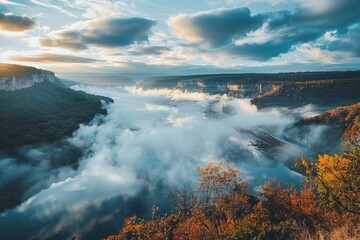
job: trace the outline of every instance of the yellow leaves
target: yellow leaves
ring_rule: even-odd
[[[297,162],[297,166],[304,171],[310,182],[314,184],[321,197],[323,203],[329,206],[344,210],[354,214],[360,214],[360,143],[360,123],[356,117],[354,124],[345,131],[343,149],[339,155],[335,154],[331,155],[326,154],[318,156],[318,160],[315,164],[302,159],[301,163]]]
[[[201,193],[205,196],[207,202],[213,201],[214,202],[216,198],[221,198],[221,196],[236,190],[238,192],[246,191],[248,187],[248,183],[242,181],[240,171],[232,168],[228,166],[226,169],[223,163],[216,164],[215,162],[211,162],[210,164],[202,168],[197,168],[199,176],[199,189]]]

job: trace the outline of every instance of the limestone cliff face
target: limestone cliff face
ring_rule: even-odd
[[[0,90],[11,91],[30,87],[37,83],[45,82],[49,82],[54,83],[58,85],[62,85],[60,81],[53,72],[34,68],[32,67],[18,65],[6,64],[0,64]]]

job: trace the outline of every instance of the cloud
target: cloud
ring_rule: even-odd
[[[30,17],[24,16],[19,16],[8,13],[2,14],[4,13],[0,13],[0,30],[4,31],[15,32],[22,32],[27,31],[33,29],[36,25],[34,21]]]
[[[75,51],[87,49],[87,46],[83,43],[79,41],[74,40],[67,38],[65,38],[65,40],[52,39],[41,38],[39,41],[40,46],[50,48],[63,48]],[[64,35],[66,34],[61,34]]]
[[[360,57],[360,24],[356,24],[344,30],[337,30],[328,32],[315,43],[313,44],[305,44],[299,49],[306,53],[311,57],[320,61],[323,63],[331,64],[333,65],[342,61],[347,58],[355,58]]]
[[[218,47],[230,43],[237,38],[246,36],[246,34],[262,26],[263,20],[261,16],[251,16],[251,11],[247,8],[236,8],[234,9],[218,10],[200,13],[192,15],[179,15],[174,17],[169,20],[169,25],[172,31],[176,36],[184,38],[190,41],[197,42],[204,41],[209,43],[213,47]]]
[[[52,47],[63,48],[71,50],[81,50],[85,49],[90,45],[101,47],[120,47],[132,45],[133,43],[147,42],[150,34],[151,28],[157,23],[153,20],[147,19],[145,18],[134,17],[130,18],[115,18],[104,20],[99,20],[87,22],[82,24],[77,24],[81,27],[73,27],[73,29],[67,29],[54,33],[54,39],[48,39],[44,38],[39,40],[40,46],[47,47]]]
[[[324,1],[326,0],[314,1],[307,0],[300,2],[294,10],[280,10],[255,14],[252,14],[248,8],[244,8],[224,9],[193,14],[182,14],[172,17],[168,22],[170,28],[175,36],[179,37],[198,44],[197,48],[202,48],[206,51],[211,51],[215,50],[226,54],[231,57],[238,57],[251,60],[260,61],[267,61],[284,53],[287,53],[295,49],[302,44],[307,43],[315,42],[326,33],[330,31],[345,32],[360,20],[360,2],[356,0],[346,0],[342,1],[336,0]],[[351,33],[353,38],[356,39],[355,33]],[[349,48],[344,42],[342,47]],[[350,33],[346,37],[350,38]],[[339,43],[337,47],[341,47]]]
[[[27,56],[19,55],[12,56],[8,59],[16,61],[31,62],[48,62],[67,63],[88,63],[97,62],[98,60],[90,58],[87,58],[70,55],[55,54],[49,53],[42,53],[44,54],[30,55]]]
[[[150,46],[148,47],[134,47],[129,49],[128,52],[129,53],[133,55],[160,55],[166,52],[170,51],[170,48],[163,46]]]
[[[303,1],[298,1],[299,5],[294,17],[295,17],[296,21],[300,22],[304,25],[310,27],[314,27],[322,30],[326,30],[346,28],[352,24],[360,19],[359,10],[360,12],[360,2],[356,0],[320,0],[316,1],[310,0],[301,0]]]
[[[306,29],[298,27],[284,27],[279,30],[275,30],[268,36],[266,36],[264,41],[257,42],[258,40],[245,42],[240,44],[236,44],[228,46],[225,50],[229,55],[241,56],[242,58],[259,61],[266,61],[283,53],[286,53],[292,50],[292,48],[299,44],[309,42],[314,40],[321,36],[321,33],[314,31],[310,29]],[[268,33],[268,28],[264,30]],[[250,38],[246,39],[249,40]]]
[[[14,2],[6,0],[0,0],[0,4],[9,5],[21,5],[21,4]]]
[[[334,34],[336,39],[323,46],[323,49],[331,51],[342,52],[349,54],[353,57],[360,57],[360,24],[359,24],[343,33],[338,33]]]

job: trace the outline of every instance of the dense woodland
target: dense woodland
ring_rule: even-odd
[[[352,124],[347,127],[344,133],[343,149],[339,154],[329,155],[320,155],[317,162],[310,162],[304,159],[296,161],[297,168],[304,173],[307,178],[301,189],[297,189],[292,185],[272,179],[261,186],[257,196],[248,192],[249,184],[241,179],[241,172],[221,163],[211,163],[207,166],[198,169],[199,178],[197,190],[182,189],[170,190],[169,195],[169,200],[174,202],[173,211],[166,215],[158,215],[159,210],[155,205],[149,215],[149,221],[133,216],[126,219],[119,233],[108,237],[107,240],[132,239],[265,239],[359,239],[360,234],[360,122],[357,117]]]
[[[96,114],[105,114],[106,110],[102,108],[102,104],[100,100],[111,101],[111,99],[92,95],[80,92],[51,83],[47,82],[36,84],[29,88],[12,91],[0,91],[0,149],[12,150],[21,145],[39,143],[52,141],[60,139],[65,136],[69,136],[78,128],[80,123],[86,123],[92,120]]]

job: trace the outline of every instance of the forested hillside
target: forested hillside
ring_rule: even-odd
[[[330,125],[341,128],[341,129],[345,129],[349,127],[355,123],[360,121],[360,102],[357,103],[349,106],[339,107],[335,109],[327,111],[324,112],[317,116],[310,118],[306,118],[302,120],[295,124],[298,126],[313,124],[323,124]]]
[[[97,114],[105,114],[106,110],[102,108],[101,100],[112,101],[108,98],[95,96],[80,92],[48,82],[38,83],[31,87],[13,91],[0,91],[0,150],[11,150],[19,146],[26,144],[33,144],[57,140],[65,136],[69,136],[78,128],[80,123],[87,123]]]

